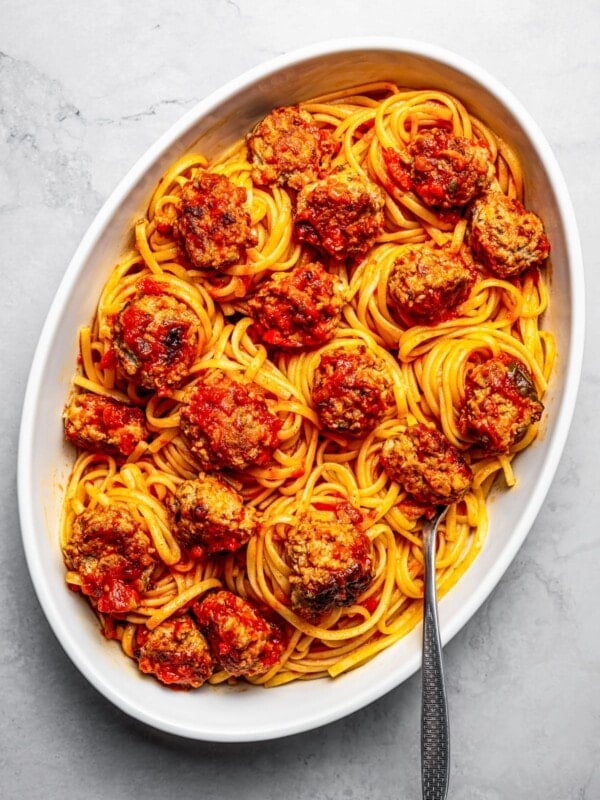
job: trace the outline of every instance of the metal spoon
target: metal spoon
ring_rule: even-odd
[[[421,744],[421,776],[423,800],[445,800],[448,791],[450,759],[448,711],[442,661],[442,652],[437,609],[435,558],[438,525],[447,511],[447,506],[438,506],[436,513],[432,520],[425,521],[422,533],[425,571],[422,667]]]

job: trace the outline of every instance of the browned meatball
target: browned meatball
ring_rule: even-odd
[[[176,387],[187,377],[198,352],[200,336],[200,323],[195,313],[184,303],[172,296],[162,293],[142,293],[125,305],[115,319],[112,332],[114,353],[119,366],[125,377],[145,388],[152,390]]]
[[[293,189],[299,190],[307,183],[314,181],[329,167],[332,155],[338,150],[338,144],[327,130],[319,128],[309,112],[296,106],[276,108],[255,126],[254,130],[246,136],[249,158],[254,167],[252,174],[254,182],[260,185],[286,185]]]
[[[487,268],[502,278],[514,277],[530,267],[540,266],[550,253],[550,245],[540,218],[532,212],[527,211],[520,201],[497,191],[487,193],[473,203],[470,212],[469,242],[471,247]]]
[[[216,553],[226,551],[234,551],[245,545],[258,528],[258,521],[254,507],[245,506],[240,494],[218,477],[201,473],[197,480],[185,480],[177,487],[172,506],[175,535],[181,544],[189,548],[198,548],[207,553]]]
[[[453,254],[444,249],[427,244],[406,247],[396,260],[388,280],[388,292],[392,307],[396,309],[402,319],[427,324],[432,324],[451,316],[457,306],[466,300],[476,279],[476,273],[472,264],[467,262],[460,253]]]
[[[278,626],[267,619],[254,605],[229,591],[221,590],[210,594],[194,604],[193,609],[206,636],[215,659],[220,666],[232,675],[251,677],[265,673],[280,660],[284,647],[284,640],[282,632]]]
[[[308,618],[317,617],[337,606],[351,605],[370,584],[373,574],[372,550],[369,538],[358,525],[359,514],[345,503],[340,503],[335,511],[330,513],[312,511],[303,515],[297,527],[290,530],[285,541],[285,558],[290,568],[291,604],[298,613]]]
[[[362,345],[354,349],[338,348],[323,353],[314,374],[314,381],[312,391],[312,400],[323,428],[334,433],[362,436],[376,427],[394,406],[394,398],[391,380],[386,370],[385,363]]]
[[[284,272],[277,272],[261,284],[258,290],[248,301],[248,313],[255,322],[249,332],[255,340],[281,348],[290,350],[314,347],[324,344],[333,338],[340,320],[344,299],[341,281],[326,271],[321,264],[315,262]]]
[[[182,402],[180,417],[181,431],[191,451],[205,469],[226,468],[241,470],[252,465],[263,465],[268,461],[279,442],[278,434],[283,422],[274,414],[269,411],[265,392],[255,383],[231,377],[220,369],[205,371],[197,381],[187,389]]]
[[[250,227],[250,216],[246,208],[247,193],[245,188],[236,186],[227,176],[202,171],[193,181],[186,183],[182,189],[181,210],[173,228],[192,267],[217,269],[245,262],[247,249],[256,245],[256,237]]]
[[[79,573],[82,583],[82,592],[95,602],[100,612],[115,615],[122,615],[137,608],[140,594],[147,586],[155,565],[154,550],[151,540],[127,510],[113,507],[103,508],[85,510],[74,521],[70,538],[64,550],[64,558],[67,568]]]
[[[488,186],[493,175],[493,168],[490,161],[490,155],[483,141],[473,141],[466,137],[454,135],[443,128],[432,128],[419,133],[408,145],[406,159],[390,147],[384,151],[384,157],[390,177],[405,191],[414,190],[427,206],[446,209],[465,205]]]
[[[385,199],[383,192],[377,185],[350,169],[346,169],[331,174],[322,180],[306,185],[298,195],[294,228],[296,238],[337,259],[360,258],[365,255],[383,228],[383,210]]]
[[[538,397],[531,374],[525,365],[513,356],[504,353],[471,367],[467,374],[465,385],[465,401],[459,416],[459,427],[464,435],[475,440],[488,453],[505,453],[523,438],[530,425],[538,421],[543,414],[543,405]]]
[[[138,444],[146,439],[149,434],[143,410],[108,397],[85,392],[74,394],[64,412],[64,429],[66,439],[84,450],[120,457],[128,457]]]
[[[136,647],[134,655],[142,672],[152,674],[164,684],[183,689],[197,688],[210,678],[214,670],[213,659],[207,641],[195,622],[188,614],[177,618],[166,620],[153,630],[139,627],[136,637]]]
[[[380,457],[380,461],[386,473],[419,503],[433,505],[454,503],[463,497],[470,487],[473,479],[472,470],[461,453],[442,433],[419,422],[384,442]]]

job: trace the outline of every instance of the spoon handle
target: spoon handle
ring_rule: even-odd
[[[438,620],[435,575],[435,556],[437,527],[441,516],[430,523],[425,524],[423,532],[423,540],[425,560],[425,580],[423,634],[421,731],[421,775],[423,800],[446,800],[448,788],[450,759],[448,711],[442,661],[442,651]]]

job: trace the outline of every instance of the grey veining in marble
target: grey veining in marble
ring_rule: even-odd
[[[419,676],[363,710],[323,729],[271,743],[224,746],[185,741],[151,730],[121,714],[84,681],[57,643],[38,605],[27,572],[19,533],[15,472],[20,411],[28,370],[43,320],[68,261],[101,204],[136,158],[198,99],[247,68],[277,54],[322,39],[369,33],[427,40],[454,50],[484,66],[520,98],[545,132],[563,170],[574,204],[584,248],[589,319],[582,385],[569,440],[546,503],[521,551],[488,601],[445,649],[452,734],[451,800],[600,800],[600,540],[598,519],[600,511],[598,392],[600,388],[600,322],[595,303],[600,291],[598,246],[600,131],[598,123],[600,5],[590,1],[431,2],[310,0],[295,4],[273,0],[195,0],[131,2],[47,0],[0,0],[0,355],[3,395],[0,411],[0,562],[0,796],[9,800],[95,800],[132,797],[267,800],[294,798],[322,800],[409,800],[419,798]]]

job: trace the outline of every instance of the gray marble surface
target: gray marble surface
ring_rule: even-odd
[[[275,0],[194,0],[130,2],[47,0],[0,0],[0,357],[4,399],[0,406],[0,796],[6,800],[201,797],[207,800],[292,798],[339,799],[419,798],[419,677],[414,677],[367,708],[329,726],[275,742],[227,746],[189,741],[156,732],[125,716],[88,685],[58,645],[40,609],[27,572],[20,538],[16,493],[17,431],[27,374],[40,329],[66,265],[100,205],[135,159],[197,100],[247,68],[278,54],[321,39],[364,34],[385,34],[425,40],[453,49],[483,66],[518,96],[545,132],[563,170],[574,203],[584,251],[589,315],[582,384],[569,440],[546,503],[521,551],[488,601],[445,649],[452,728],[452,773],[450,799],[473,800],[598,800],[600,796],[600,536],[599,433],[597,392],[600,384],[600,320],[594,302],[600,291],[600,264],[597,242],[600,205],[598,104],[600,7],[597,2],[516,0],[504,2],[430,2],[310,0],[292,4]]]

